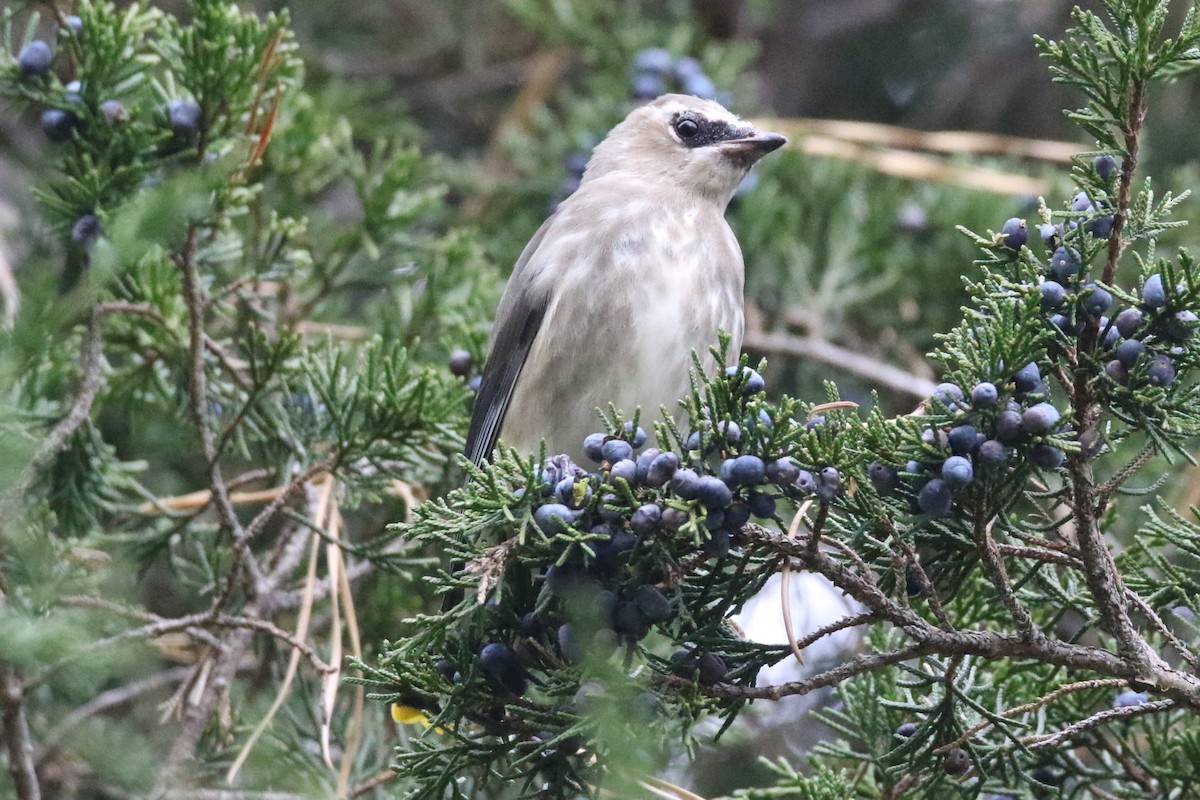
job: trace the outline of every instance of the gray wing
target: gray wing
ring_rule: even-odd
[[[528,283],[524,270],[538,248],[550,225],[551,218],[545,221],[524,249],[514,268],[501,307],[504,311],[497,323],[492,348],[482,374],[480,390],[474,404],[472,417],[466,441],[465,453],[477,466],[492,456],[516,384],[540,327],[546,310],[548,295],[535,296],[524,284]]]

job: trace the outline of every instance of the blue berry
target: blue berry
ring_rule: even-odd
[[[1152,309],[1157,309],[1166,305],[1167,299],[1161,275],[1156,273],[1148,277],[1142,291],[1142,298],[1146,306]]]
[[[899,476],[897,471],[894,467],[874,460],[868,466],[868,476],[877,492],[884,496],[890,495],[899,486]]]
[[[999,466],[1007,463],[1007,452],[1003,444],[996,440],[990,439],[981,444],[977,453],[977,457],[981,463],[990,466]]]
[[[1036,390],[1041,380],[1040,370],[1036,362],[1030,362],[1020,370],[1013,376],[1015,387],[1018,392],[1023,392],[1027,393]]]
[[[721,558],[727,555],[731,548],[732,540],[730,532],[722,528],[710,529],[710,537],[704,544],[702,548],[705,554],[711,557]]]
[[[650,72],[664,74],[671,69],[672,57],[666,49],[658,47],[651,47],[639,51],[635,57],[635,70],[639,72]]]
[[[1033,446],[1030,450],[1028,456],[1031,463],[1040,468],[1045,469],[1056,469],[1064,463],[1065,459],[1065,453],[1059,448],[1043,443]]]
[[[1028,237],[1027,222],[1023,219],[1014,217],[1007,220],[1002,227],[1001,231],[1003,244],[1007,249],[1018,250],[1026,244]]]
[[[1060,233],[1059,229],[1056,225],[1049,223],[1044,223],[1039,226],[1039,235],[1044,245],[1048,248],[1056,247],[1059,243],[1060,239]]]
[[[22,77],[39,77],[45,75],[49,70],[54,58],[54,53],[50,46],[44,41],[35,39],[26,44],[18,54],[17,61]]]
[[[635,428],[632,421],[625,421],[623,429],[630,443],[634,449],[640,448],[647,442],[647,435],[644,429],[639,426]]]
[[[1090,231],[1093,237],[1100,239],[1107,239],[1111,235],[1115,219],[1113,215],[1104,215],[1091,220],[1085,225],[1085,229]]]
[[[564,158],[564,168],[570,174],[577,177],[582,177],[586,169],[589,159],[588,153],[582,151],[571,151]]]
[[[1111,306],[1113,299],[1112,294],[1105,289],[1094,284],[1088,284],[1085,288],[1085,293],[1083,297],[1082,306],[1085,312],[1093,316],[1098,316],[1104,313]]]
[[[733,459],[731,474],[734,481],[739,484],[749,486],[760,484],[766,480],[766,470],[765,465],[761,458],[753,455],[743,455]]]
[[[922,473],[923,469],[922,465],[916,460],[908,460],[904,471],[911,475],[919,475]]]
[[[518,696],[524,694],[529,685],[523,668],[513,649],[504,643],[493,642],[484,646],[480,652],[480,669],[491,684]]]
[[[586,456],[591,460],[598,463],[604,460],[603,451],[603,447],[607,438],[605,434],[597,432],[588,435],[583,442],[583,450]]]
[[[568,663],[577,664],[583,661],[586,653],[574,624],[566,623],[557,628],[556,637],[560,651]]]
[[[1094,169],[1099,177],[1104,181],[1109,181],[1115,173],[1118,166],[1116,159],[1110,155],[1104,154],[1094,158],[1092,164]]]
[[[631,458],[633,454],[633,447],[626,441],[619,439],[610,439],[601,446],[601,452],[603,460],[612,464],[618,461]]]
[[[807,470],[800,470],[794,484],[799,491],[806,493],[812,493],[816,491],[816,480],[811,472]]]
[[[1105,350],[1111,350],[1117,343],[1120,338],[1119,333],[1114,324],[1111,324],[1109,317],[1101,316],[1099,320],[1099,330],[1101,333],[1101,343]]]
[[[52,108],[42,111],[40,118],[40,122],[43,132],[49,141],[59,143],[70,140],[73,132],[79,124],[79,120],[72,112],[61,109]]]
[[[1078,272],[1079,268],[1078,254],[1075,250],[1060,245],[1051,256],[1049,267],[1049,271],[1052,278],[1060,283]]]
[[[1003,444],[1009,445],[1017,443],[1022,437],[1022,414],[1011,410],[1006,410],[997,416],[994,426],[994,437]]]
[[[707,75],[701,73],[689,77],[682,82],[682,88],[685,93],[703,99],[711,100],[716,98],[717,92],[715,85]]]
[[[645,484],[649,486],[660,486],[672,478],[679,466],[680,462],[679,456],[672,452],[664,452],[653,459],[647,472]]]
[[[619,478],[625,480],[631,487],[636,485],[636,481],[637,469],[636,462],[631,459],[626,458],[613,463],[610,468],[610,480],[614,482]]]
[[[973,451],[979,443],[977,439],[977,432],[973,425],[963,424],[950,429],[947,435],[947,441],[952,452],[957,455],[966,455]]]
[[[728,484],[733,485],[735,481],[733,474],[734,458],[728,458],[721,462],[718,471],[718,477]]]
[[[662,452],[657,448],[649,448],[638,455],[635,461],[636,465],[636,478],[638,483],[644,485],[649,485],[648,483],[650,468],[655,458],[657,458]]]
[[[97,215],[88,213],[81,216],[74,222],[71,231],[71,241],[85,248],[89,248],[99,239],[103,232],[101,222]]]
[[[1176,378],[1176,370],[1173,363],[1169,357],[1160,353],[1153,358],[1147,372],[1147,376],[1150,384],[1154,386],[1167,386],[1173,383]]]
[[[665,81],[660,74],[652,72],[638,72],[632,80],[631,89],[631,96],[637,100],[652,100],[666,93],[667,89]]]
[[[1127,384],[1129,379],[1129,375],[1128,368],[1119,360],[1114,359],[1107,362],[1104,367],[1106,375],[1114,381],[1122,385]]]
[[[109,99],[100,104],[99,109],[106,122],[111,125],[117,125],[126,122],[129,116],[125,107],[119,100],[113,99]]]
[[[634,593],[632,601],[646,620],[653,623],[665,621],[672,616],[671,602],[656,588],[652,586],[642,586]]]
[[[945,483],[953,489],[965,487],[971,483],[974,477],[972,464],[969,460],[961,456],[950,456],[943,464],[941,474]]]
[[[732,501],[732,493],[729,487],[717,477],[709,476],[699,477],[697,492],[697,500],[707,508],[713,509],[728,506]]]
[[[1057,786],[1061,784],[1063,776],[1048,766],[1043,764],[1035,768],[1031,773],[1031,777],[1036,781],[1045,785],[1052,786]]]
[[[725,510],[723,520],[720,525],[727,530],[732,531],[740,530],[748,521],[751,515],[751,511],[748,504],[738,502],[731,505]]]
[[[794,482],[799,475],[799,468],[788,455],[770,462],[766,466],[766,477],[772,483],[781,486],[785,486]]]
[[[1138,359],[1145,351],[1145,347],[1143,343],[1136,339],[1126,339],[1117,346],[1115,353],[1117,360],[1126,368],[1132,368],[1136,363]]]
[[[950,750],[944,757],[942,767],[944,772],[949,775],[960,775],[965,773],[971,767],[971,760],[969,755],[961,746]]]
[[[998,400],[998,392],[997,388],[993,383],[987,382],[980,382],[973,387],[971,391],[971,399],[972,405],[981,408],[988,408],[994,406]]]
[[[1048,280],[1040,283],[1041,296],[1041,304],[1042,308],[1047,310],[1059,308],[1066,299],[1066,293],[1064,287],[1056,281]]]
[[[168,122],[173,135],[178,139],[184,141],[189,141],[199,133],[202,113],[200,107],[192,100],[173,100],[168,102],[167,107]]]
[[[933,394],[933,398],[948,407],[961,402],[964,398],[963,390],[958,386],[952,383],[948,383],[944,382],[937,385]]]
[[[66,27],[60,30],[60,32],[69,32],[74,35],[80,35],[83,31],[83,20],[77,15],[68,15],[66,18]]]
[[[544,533],[548,535],[553,535],[564,532],[568,529],[569,525],[574,522],[576,515],[567,505],[559,503],[548,503],[537,508],[533,516],[535,525]]]
[[[581,185],[581,176],[571,175],[567,175],[560,184],[559,189],[559,195],[562,199],[568,197],[578,190]]]
[[[1039,403],[1024,411],[1021,418],[1021,427],[1027,433],[1033,435],[1042,435],[1050,431],[1059,421],[1060,415],[1057,409],[1049,403]]]
[[[1053,314],[1049,320],[1050,324],[1065,335],[1070,336],[1076,335],[1082,331],[1082,325],[1072,322],[1070,318],[1063,314]]]
[[[725,374],[727,378],[733,378],[741,374],[742,387],[741,390],[742,394],[748,396],[762,392],[765,388],[765,381],[757,371],[749,367],[731,366],[726,369]]]
[[[703,67],[697,59],[689,56],[683,56],[676,60],[673,66],[674,73],[677,80],[682,82],[693,76],[703,73]]]
[[[1183,342],[1191,337],[1198,321],[1197,315],[1189,310],[1181,310],[1166,320],[1164,327],[1164,334],[1169,338],[1178,342]]]
[[[611,616],[612,622],[612,629],[619,635],[628,637],[636,641],[643,639],[650,632],[650,623],[642,614],[635,603],[629,602],[620,602],[615,608]]]
[[[727,420],[720,423],[716,426],[717,433],[724,437],[727,442],[734,443],[740,441],[741,435],[740,426],[731,420]]]
[[[907,739],[912,737],[916,732],[919,726],[914,722],[907,722],[900,725],[895,731],[895,736],[898,738]]]
[[[817,415],[808,420],[805,424],[805,430],[813,430],[825,424],[827,418],[823,415]]]
[[[748,507],[752,515],[759,518],[769,519],[774,516],[776,508],[776,501],[773,496],[764,492],[751,492],[747,498]]]
[[[1084,212],[1094,210],[1094,205],[1089,196],[1084,192],[1079,192],[1074,197],[1071,204],[1071,210],[1077,212]]]
[[[833,499],[840,489],[840,472],[835,468],[830,465],[822,469],[816,480],[816,492],[821,499],[828,501]]]
[[[1130,690],[1128,690],[1117,695],[1114,699],[1113,704],[1113,708],[1127,708],[1139,706],[1147,702],[1148,698],[1146,694]]]
[[[553,493],[556,500],[560,503],[569,507],[574,506],[574,490],[575,482],[573,477],[568,476],[558,481],[554,488]]]
[[[697,682],[702,685],[709,686],[718,683],[724,679],[728,672],[728,668],[721,656],[715,653],[705,652],[698,657],[696,663],[697,670],[696,675]]]
[[[448,361],[448,366],[451,373],[457,377],[466,378],[470,374],[473,364],[473,360],[471,354],[464,349],[458,348],[451,352]]]
[[[468,390],[476,394],[480,391],[482,380],[482,375],[475,375],[468,379],[467,384]]]
[[[935,478],[925,484],[918,494],[917,500],[918,506],[922,512],[937,517],[948,515],[953,505],[953,496],[950,488],[943,479]]]
[[[684,468],[675,470],[670,480],[672,492],[677,496],[686,500],[692,500],[697,498],[700,490],[700,476],[692,469]]]

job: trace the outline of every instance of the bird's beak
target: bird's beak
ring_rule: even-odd
[[[743,138],[728,140],[720,143],[720,148],[724,151],[742,156],[757,159],[780,148],[787,142],[787,138],[780,134],[772,132],[757,132],[749,136]]]

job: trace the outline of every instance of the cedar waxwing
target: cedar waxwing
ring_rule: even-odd
[[[524,454],[537,454],[544,439],[548,454],[564,453],[584,465],[583,439],[601,427],[597,411],[611,403],[628,416],[640,405],[647,432],[662,406],[672,410],[690,392],[691,351],[696,350],[705,362],[721,328],[732,335],[730,355],[737,357],[742,339],[744,266],[740,247],[723,213],[751,165],[786,142],[780,134],[758,131],[716,102],[670,93],[632,111],[595,149],[576,192],[562,202],[523,249],[498,307],[490,356],[486,363],[467,438],[466,453],[476,465],[491,458],[498,439]]]

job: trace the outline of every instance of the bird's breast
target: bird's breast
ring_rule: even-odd
[[[560,253],[549,285],[551,301],[512,402],[513,419],[506,419],[501,437],[522,449],[535,450],[538,440],[545,437],[549,451],[579,454],[582,438],[600,426],[595,410],[613,404],[628,416],[640,405],[646,430],[662,405],[676,412],[677,402],[688,393],[692,350],[697,351],[708,371],[718,367],[707,354],[721,328],[732,335],[730,360],[739,353],[743,324],[743,266],[741,252],[723,216],[691,210],[668,211],[650,204],[626,204],[621,223],[580,230],[558,243],[572,251]]]

